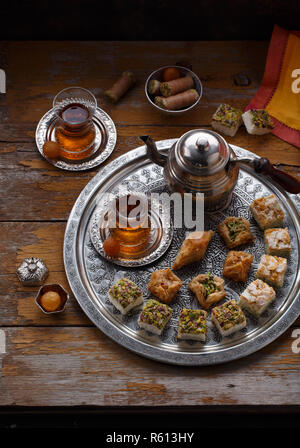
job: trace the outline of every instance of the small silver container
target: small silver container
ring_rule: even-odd
[[[63,312],[65,308],[67,300],[69,299],[69,294],[61,285],[57,284],[46,284],[41,287],[36,297],[35,301],[37,305],[41,310],[43,313],[48,314],[55,314]],[[60,308],[54,311],[49,311],[45,310],[41,304],[41,299],[42,295],[49,291],[52,291],[57,292],[60,296],[61,299],[61,303]]]
[[[42,259],[33,257],[29,258],[25,258],[20,265],[17,270],[17,275],[22,284],[26,286],[31,286],[42,285],[49,273],[48,269]]]
[[[158,110],[168,115],[180,115],[185,113],[191,110],[197,106],[201,99],[203,90],[201,81],[196,74],[192,71],[184,67],[178,66],[173,66],[165,66],[158,69],[151,73],[147,79],[145,85],[145,93],[148,100],[151,105]],[[194,80],[194,88],[198,91],[199,97],[195,103],[188,107],[183,109],[177,110],[167,110],[160,107],[154,103],[153,98],[149,95],[148,90],[148,85],[151,80],[155,80],[162,81],[163,71],[168,68],[174,68],[179,69],[182,75],[190,75]]]

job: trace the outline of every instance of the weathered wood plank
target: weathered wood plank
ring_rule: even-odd
[[[231,96],[239,96],[252,95],[254,90],[258,87],[263,73],[268,42],[151,42],[32,42],[7,42],[7,64],[10,93],[7,97],[11,120],[20,119],[24,122],[38,120],[43,106],[51,104],[54,95],[67,85],[82,85],[93,90],[102,97],[103,92],[122,71],[130,68],[136,72],[139,83],[133,95],[129,94],[127,98],[134,103],[137,91],[144,96],[143,85],[146,78],[152,71],[162,66],[184,59],[188,56],[193,65],[193,69],[203,81],[208,90],[213,89],[231,92]],[[240,71],[247,72],[252,82],[250,86],[241,88],[233,83],[232,76]],[[124,101],[117,110],[123,111],[121,115],[127,124],[124,107]],[[28,63],[29,60],[34,60],[35,64]]]
[[[263,72],[267,47],[267,42],[162,42],[47,42],[10,42],[7,47],[8,93],[6,100],[10,121],[17,123],[21,121],[25,123],[38,121],[40,117],[51,105],[53,97],[60,89],[70,85],[80,85],[93,90],[99,100],[99,104],[110,108],[114,121],[128,125],[128,112],[130,111],[131,122],[137,124],[169,122],[170,117],[163,117],[147,105],[144,93],[144,82],[148,75],[157,68],[184,59],[188,53],[194,69],[203,81],[204,93],[201,107],[193,112],[174,119],[175,123],[197,123],[209,106],[214,107],[221,101],[230,100],[237,104],[246,105],[260,83]],[[103,99],[103,92],[122,71],[129,68],[134,70],[139,80],[139,86],[127,96],[125,100],[113,107]],[[234,85],[232,76],[241,71],[246,72],[253,82],[249,87],[241,88]],[[29,64],[28,60],[34,60],[36,64]]]
[[[1,275],[6,274],[15,274],[17,267],[25,257],[35,256],[43,259],[51,272],[63,272],[63,259],[62,252],[65,223],[45,223],[22,222],[18,223],[0,223],[1,233],[6,238],[2,238],[0,242],[0,269]]]
[[[128,351],[112,341],[95,328],[5,328],[7,354],[2,355],[2,372],[0,380],[0,405],[55,406],[93,405],[106,406],[157,406],[180,405],[293,405],[300,404],[299,373],[300,357],[291,351],[291,332],[289,331],[278,340],[255,354],[234,362],[213,367],[197,368],[174,367],[145,359]]]
[[[0,275],[0,325],[7,326],[75,326],[79,325],[84,326],[94,326],[82,311],[76,300],[72,294],[64,271],[60,272],[51,271],[45,283],[57,283],[63,286],[71,294],[66,305],[64,313],[48,315],[42,313],[38,306],[36,305],[35,300],[39,287],[24,287],[19,281],[15,274],[9,275]]]
[[[26,287],[21,284],[16,275],[16,269],[24,258],[33,256],[40,257],[44,260],[49,270],[49,275],[45,283],[59,283],[70,292],[63,265],[63,240],[65,223],[33,223],[2,223],[0,226],[2,234],[6,236],[0,243],[0,325],[57,325],[61,326],[68,325],[91,325],[90,321],[81,310],[75,298],[71,295],[66,307],[65,312],[59,315],[44,315],[36,305],[34,300],[39,287]]]

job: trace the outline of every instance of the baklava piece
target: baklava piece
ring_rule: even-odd
[[[143,297],[142,292],[138,286],[134,282],[127,278],[120,278],[109,290],[108,297],[110,301],[122,314],[126,314],[133,308],[143,303]]]
[[[253,259],[252,255],[246,252],[238,251],[229,251],[224,264],[223,269],[223,274],[224,276],[233,280],[236,282],[245,282],[247,278]]]
[[[228,336],[246,327],[246,319],[244,314],[240,307],[235,300],[231,300],[217,307],[213,308],[211,318],[211,320],[214,324],[222,336]]]
[[[263,255],[260,261],[256,275],[257,278],[262,280],[277,288],[282,287],[286,270],[287,270],[287,260],[284,258],[268,255]]]
[[[212,118],[212,122],[211,124],[213,129],[222,133],[229,136],[234,136],[239,128],[242,122],[242,111],[231,106],[227,104],[220,104],[218,108],[214,114]]]
[[[246,243],[253,243],[254,237],[250,229],[250,225],[248,221],[241,217],[227,217],[223,222],[218,225],[218,230],[228,248],[233,248]]]
[[[178,333],[177,338],[183,340],[195,340],[205,342],[206,338],[207,326],[206,324],[207,312],[203,310],[199,310],[187,309],[185,308],[181,310],[179,319],[178,324]]]
[[[182,285],[181,280],[169,269],[157,270],[156,272],[152,273],[148,287],[149,291],[163,302],[170,303]]]
[[[197,299],[201,305],[204,309],[208,309],[211,305],[218,302],[223,299],[226,295],[226,291],[224,289],[224,280],[221,278],[210,273],[206,274],[200,274],[194,278],[192,280],[189,284],[189,289],[196,295]]]
[[[242,114],[242,118],[248,133],[250,134],[261,135],[266,134],[271,132],[274,127],[274,125],[267,111],[263,109],[251,109],[246,112]]]
[[[262,314],[269,305],[275,298],[276,294],[273,288],[261,280],[257,279],[248,285],[244,292],[241,294],[239,303],[242,309],[244,309],[258,318]]]
[[[291,246],[290,237],[289,233],[288,228],[273,228],[271,229],[266,229],[264,233],[266,252],[270,255],[274,255],[286,257],[290,254],[291,250]]]
[[[277,200],[274,194],[264,197],[259,198],[253,201],[250,205],[250,209],[253,215],[259,226],[263,230],[268,228],[279,227],[283,227],[284,213]]]
[[[208,245],[214,233],[214,232],[210,230],[208,231],[199,231],[190,233],[184,241],[177,255],[172,267],[175,271],[188,264],[201,260],[204,256]]]
[[[151,299],[148,300],[139,317],[138,321],[138,325],[145,330],[155,334],[160,335],[164,329],[172,314],[172,310],[167,304],[163,304],[156,300]]]

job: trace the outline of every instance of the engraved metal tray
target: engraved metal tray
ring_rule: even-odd
[[[173,312],[172,318],[160,337],[141,330],[137,324],[139,309],[132,310],[128,315],[122,316],[108,301],[107,294],[109,287],[119,278],[126,275],[140,286],[143,292],[145,301],[150,296],[147,287],[151,275],[155,270],[170,267],[185,236],[186,229],[174,229],[174,237],[168,250],[154,263],[141,267],[121,267],[107,261],[98,254],[91,241],[89,231],[90,221],[100,194],[115,188],[119,183],[137,181],[156,191],[166,191],[161,167],[155,165],[147,158],[145,146],[143,146],[129,152],[113,161],[97,173],[82,191],[73,208],[66,227],[64,246],[64,260],[66,273],[72,290],[81,307],[94,324],[115,341],[128,349],[146,357],[163,362],[180,365],[210,365],[228,361],[243,357],[258,350],[273,341],[293,323],[300,313],[300,259],[300,196],[288,194],[265,178],[259,176],[247,168],[240,169],[238,182],[234,191],[232,203],[226,210],[205,216],[205,230],[216,230],[218,223],[229,215],[242,216],[250,221],[251,229],[255,236],[255,243],[244,248],[254,256],[252,265],[246,284],[238,284],[226,279],[225,286],[228,298],[238,299],[245,286],[254,280],[257,267],[264,250],[263,232],[257,226],[249,211],[249,205],[253,199],[272,193],[277,196],[285,212],[285,225],[289,228],[293,249],[288,261],[288,266],[283,287],[277,291],[275,300],[258,320],[247,313],[247,327],[233,335],[222,339],[208,318],[208,331],[206,343],[191,341],[178,342],[176,338],[179,312],[183,307],[192,308],[199,308],[197,300],[188,289],[188,283],[196,274],[210,272],[222,276],[222,267],[228,251],[216,232],[201,262],[187,266],[177,272],[183,283],[182,287],[171,305]],[[177,139],[172,139],[157,142],[159,150],[166,152]],[[256,157],[253,153],[232,145],[238,157]]]
[[[80,161],[53,160],[45,156],[43,152],[43,146],[46,140],[55,141],[55,129],[57,124],[57,120],[55,112],[53,108],[48,111],[41,119],[37,125],[35,137],[37,147],[41,155],[51,164],[58,168],[69,171],[82,171],[91,169],[96,167],[103,163],[110,155],[113,151],[115,147],[117,139],[117,132],[113,121],[109,115],[98,106],[92,119],[95,127],[95,139],[94,143],[95,149],[90,158]]]

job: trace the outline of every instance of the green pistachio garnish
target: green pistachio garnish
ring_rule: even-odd
[[[206,293],[206,297],[207,296],[217,291],[218,289],[218,287],[214,281],[214,277],[210,272],[209,274],[208,272],[207,277],[203,283],[202,284],[205,289]]]
[[[219,122],[223,125],[230,127],[235,126],[237,122],[239,122],[241,118],[243,112],[227,104],[220,104],[220,105],[217,110],[214,114],[212,118],[214,120]]]
[[[257,127],[262,128],[266,128],[273,129],[274,127],[273,123],[267,111],[262,109],[257,110],[255,109],[251,109],[251,113],[253,122]]]
[[[150,299],[146,304],[142,311],[140,316],[140,320],[150,325],[154,325],[159,329],[163,328],[166,322],[169,318],[172,313],[172,309],[167,305],[163,304],[156,300]]]
[[[238,221],[237,220],[233,221],[230,221],[226,223],[227,227],[229,231],[229,236],[232,241],[234,241],[240,232],[247,230],[246,229],[244,224],[242,221]]]
[[[113,298],[117,300],[121,304],[124,309],[130,304],[134,302],[142,293],[140,289],[135,283],[130,280],[126,278],[123,278],[118,281],[110,288],[109,292]]]
[[[183,309],[180,314],[178,326],[179,328],[179,332],[182,333],[199,334],[206,333],[206,312],[202,310]]]
[[[242,311],[235,301],[236,300],[231,300],[220,306],[214,308],[212,312],[218,321],[220,326],[223,330],[227,330],[234,326],[238,325],[243,322],[245,318]]]

